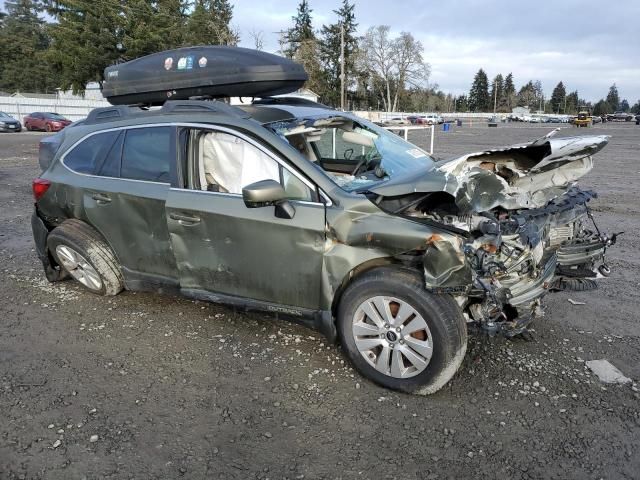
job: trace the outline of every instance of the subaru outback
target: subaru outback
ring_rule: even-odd
[[[38,254],[50,282],[72,277],[91,293],[114,296],[124,289],[180,293],[191,298],[281,314],[318,329],[340,344],[356,369],[371,380],[391,389],[425,394],[437,391],[455,375],[466,352],[468,327],[511,336],[523,334],[541,311],[541,298],[563,278],[590,277],[609,273],[604,260],[605,249],[616,240],[597,229],[587,204],[596,194],[579,189],[575,181],[593,167],[592,156],[609,142],[606,136],[558,138],[549,135],[526,144],[475,153],[446,161],[437,161],[417,146],[357,116],[307,101],[279,98],[236,107],[215,101],[174,100],[154,110],[122,105],[97,109],[84,121],[44,140],[40,150],[43,173],[32,183],[36,207],[31,221]]]

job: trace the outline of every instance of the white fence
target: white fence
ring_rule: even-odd
[[[12,116],[22,122],[23,117],[33,112],[53,112],[58,113],[73,121],[80,120],[86,117],[93,108],[108,106],[111,105],[105,100],[73,99],[60,98],[56,99],[27,97],[0,97],[0,110]]]

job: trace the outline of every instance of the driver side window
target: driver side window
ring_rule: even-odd
[[[192,172],[196,181],[190,181],[193,187],[206,191],[226,193],[241,195],[243,187],[262,180],[271,179],[281,183],[290,200],[316,201],[315,192],[266,153],[247,141],[237,136],[225,132],[213,131],[193,131],[191,145],[192,158],[197,161],[197,171]]]

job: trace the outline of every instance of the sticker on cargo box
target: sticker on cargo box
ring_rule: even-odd
[[[194,63],[194,57],[192,56],[188,56],[187,59],[186,69],[191,70],[189,69],[193,69]]]
[[[164,62],[164,66],[165,70],[169,70],[172,68],[173,62],[173,58],[171,57],[167,57]]]
[[[177,63],[177,68],[178,70],[182,70],[186,69],[187,62],[187,58],[185,57],[180,57]]]
[[[207,58],[203,56],[203,57],[200,58],[198,62],[200,68],[202,68],[206,67],[207,63]]]

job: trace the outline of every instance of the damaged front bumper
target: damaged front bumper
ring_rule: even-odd
[[[606,249],[615,242],[615,235],[610,238],[600,233],[587,207],[587,203],[596,194],[574,187],[544,207],[504,213],[493,221],[486,216],[467,218],[468,230],[475,233],[463,239],[459,236],[440,236],[432,249],[428,249],[423,259],[427,288],[433,291],[450,293],[456,297],[469,322],[474,323],[490,333],[500,332],[507,336],[513,336],[524,332],[532,321],[542,314],[540,299],[554,288],[560,278],[566,275],[573,277],[596,277],[598,268],[604,265]],[[463,227],[459,221],[457,227]]]

